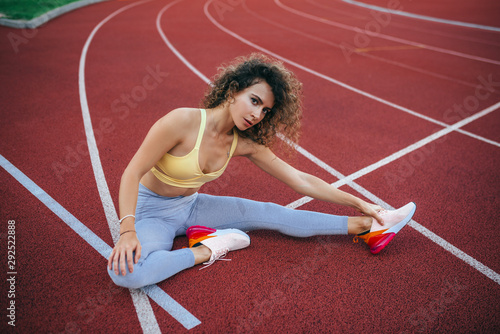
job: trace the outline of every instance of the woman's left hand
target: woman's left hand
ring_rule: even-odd
[[[375,204],[369,203],[363,201],[359,208],[357,210],[363,214],[374,218],[382,225],[384,225],[383,219],[380,217],[379,212],[383,210],[385,210],[380,206]]]

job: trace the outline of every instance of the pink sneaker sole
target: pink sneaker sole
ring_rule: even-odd
[[[378,254],[384,248],[385,248],[394,237],[397,234],[393,233],[384,233],[386,234],[382,234],[383,237],[370,248],[370,252],[373,254]]]

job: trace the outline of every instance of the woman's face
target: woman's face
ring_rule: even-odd
[[[230,109],[235,125],[239,130],[244,131],[258,123],[263,119],[268,112],[270,112],[274,104],[274,96],[271,88],[267,82],[261,81],[237,93],[234,97],[234,102],[230,105]]]

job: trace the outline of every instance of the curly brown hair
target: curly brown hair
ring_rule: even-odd
[[[263,80],[271,87],[275,102],[273,108],[265,116],[261,122],[245,131],[236,130],[241,137],[248,138],[257,143],[269,147],[274,147],[277,132],[285,136],[291,143],[299,143],[302,112],[302,85],[293,73],[285,68],[281,62],[259,53],[255,53],[247,56],[235,58],[230,64],[220,66],[218,73],[209,87],[202,102],[203,108],[214,108],[230,101],[235,94]]]

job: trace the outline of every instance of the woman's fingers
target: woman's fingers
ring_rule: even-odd
[[[374,212],[376,213],[372,216],[381,224],[379,225],[382,225],[383,227],[384,223],[384,222],[380,215],[379,216],[378,212]]]
[[[113,260],[113,267],[115,271],[115,275],[119,275],[119,271],[117,271],[121,268],[118,265],[118,260],[120,259],[120,255],[117,250],[115,253],[115,256]]]
[[[136,249],[135,259],[135,263],[138,263],[139,258],[140,259],[142,247],[139,243]]]
[[[127,242],[120,240],[115,246],[108,260],[108,267],[111,271],[112,268],[117,276],[120,272],[125,277],[127,270],[127,266],[130,273],[132,273],[134,269],[134,262],[137,263],[140,257],[141,253],[141,246],[138,240],[135,243],[134,240]],[[136,252],[134,260],[134,251]]]
[[[382,225],[384,225],[384,224],[382,217],[378,213],[384,209],[378,205],[372,205],[373,213],[370,215],[374,218]]]
[[[112,268],[112,264],[113,258],[115,251],[115,249],[113,249],[111,254],[110,255],[108,259],[108,269],[111,270]]]
[[[129,248],[127,251],[127,261],[130,274],[131,273],[133,272],[133,257],[132,250]]]
[[[126,274],[125,256],[125,252],[123,249],[120,253],[120,257],[119,262],[120,266],[119,269],[121,269],[121,272],[124,277]]]
[[[365,203],[365,205],[358,210],[363,214],[371,217],[376,219],[383,227],[384,223],[383,218],[378,214],[383,210],[385,210],[380,206],[375,204]]]

